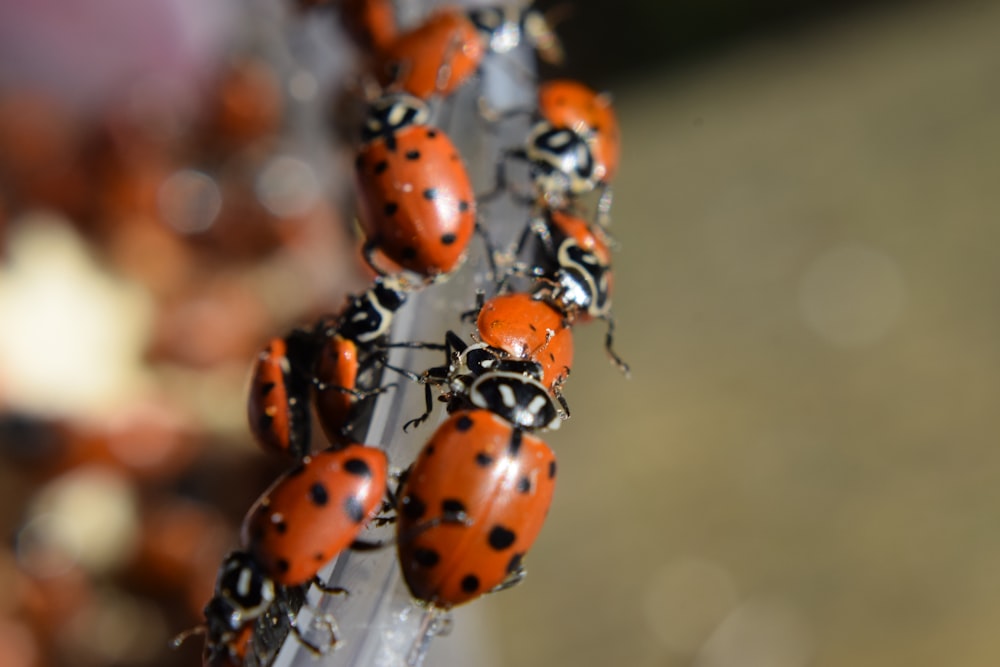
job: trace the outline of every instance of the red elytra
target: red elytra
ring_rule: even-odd
[[[388,461],[384,452],[373,447],[353,443],[342,448],[328,449],[303,459],[298,465],[278,478],[259,498],[246,515],[242,528],[242,542],[265,574],[282,586],[296,586],[310,581],[324,565],[350,545],[379,508],[386,486]]]
[[[515,359],[523,359],[537,362],[542,366],[544,383],[550,388],[563,382],[571,369],[574,351],[572,331],[563,315],[551,305],[524,293],[513,293],[497,296],[485,302],[478,313],[477,324],[480,340],[490,346],[502,350]]]
[[[298,367],[297,357],[299,344],[292,333],[288,338],[276,338],[270,341],[258,357],[253,369],[247,404],[248,423],[255,439],[265,451],[298,458],[305,454],[309,444],[310,427],[308,410],[309,386],[307,375],[310,369]]]
[[[542,528],[553,496],[556,470],[555,455],[543,441],[516,428],[488,410],[457,411],[437,429],[414,462],[398,501],[397,548],[404,579],[414,597],[444,609],[470,601],[501,586],[520,573],[523,559]]]
[[[340,0],[341,23],[359,47],[370,54],[374,54],[383,50],[397,38],[398,32],[394,0]]]
[[[433,13],[419,26],[400,35],[385,47],[380,55],[381,65],[378,74],[382,85],[403,91],[423,99],[436,95],[447,96],[468,80],[477,70],[482,60],[485,48],[476,27],[464,12],[456,8],[442,8]]]
[[[331,387],[318,387],[314,398],[317,416],[327,438],[334,443],[343,441],[343,428],[350,423],[352,411],[356,403],[355,395],[348,391],[357,389],[357,380],[360,367],[356,343],[338,334],[329,337],[321,351],[316,365],[316,376],[321,382]]]
[[[361,148],[356,160],[356,181],[359,198],[361,225],[370,246],[376,247],[396,265],[430,279],[435,279],[456,269],[464,259],[476,222],[476,200],[464,162],[453,144],[444,132],[425,123],[426,105],[411,96],[393,96],[380,108],[372,107],[369,124],[378,124],[378,128]]]
[[[546,82],[540,85],[538,95],[540,115],[556,127],[567,127],[588,138],[595,165],[595,178],[602,182],[610,182],[616,174],[620,159],[620,128],[608,94],[597,92],[576,81],[563,79]]]

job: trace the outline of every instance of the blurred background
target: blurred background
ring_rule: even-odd
[[[546,529],[531,553],[526,583],[457,613],[458,628],[474,626],[476,645],[444,638],[481,665],[631,665],[741,667],[996,665],[1000,660],[999,471],[1000,305],[994,290],[1000,276],[1000,159],[1000,4],[970,2],[621,2],[548,3],[566,45],[568,66],[544,74],[576,77],[614,94],[625,140],[615,195],[617,349],[634,368],[628,381],[606,362],[600,325],[578,331],[576,365],[566,393],[575,417],[547,438],[560,458],[560,484]],[[343,211],[347,145],[314,140],[331,115],[325,100],[353,66],[351,55],[330,50],[329,15],[304,19],[281,4],[160,0],[138,9],[123,0],[41,1],[30,9],[0,4],[0,527],[6,540],[0,556],[0,644],[10,665],[158,665],[195,663],[199,647],[164,652],[167,637],[197,622],[222,555],[235,543],[234,524],[274,471],[246,432],[243,408],[246,369],[261,343],[364,285]]]

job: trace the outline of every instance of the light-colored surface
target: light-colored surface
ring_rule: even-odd
[[[603,357],[599,324],[579,333],[576,366],[566,390],[575,417],[549,439],[560,457],[560,483],[548,524],[529,560],[525,585],[482,602],[495,633],[498,663],[511,666],[695,665],[699,667],[881,667],[994,666],[1000,663],[1000,419],[997,408],[1000,380],[1000,3],[942,3],[932,6],[889,9],[746,45],[702,66],[616,90],[626,144],[613,217],[622,248],[617,258],[618,351],[633,365],[633,380],[620,379]]]

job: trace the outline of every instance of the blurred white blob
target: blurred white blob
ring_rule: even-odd
[[[805,323],[825,340],[835,345],[845,347],[859,347],[875,343],[884,336],[898,319],[903,309],[905,294],[904,280],[894,259],[877,250],[863,245],[841,245],[830,250],[818,258],[807,268],[800,282],[798,297],[800,313]]]
[[[158,206],[164,220],[177,231],[184,234],[197,234],[208,230],[216,220],[222,206],[222,197],[216,182],[205,173],[192,169],[183,169],[174,173],[163,182],[158,193]]]
[[[38,491],[27,511],[26,520],[16,538],[16,556],[21,568],[40,578],[59,575],[75,563],[93,574],[107,573],[120,565],[130,557],[138,535],[139,523],[138,501],[133,487],[120,475],[104,467],[91,466],[76,469],[52,480]]]
[[[260,201],[270,212],[279,217],[293,216],[305,213],[316,204],[320,193],[319,185],[313,168],[304,161],[288,156],[278,156],[269,161],[260,172],[256,184],[256,192]]]
[[[650,577],[642,602],[645,619],[650,630],[667,648],[680,653],[694,653],[737,602],[738,596],[735,584],[729,572],[717,564],[708,561],[693,559],[681,559],[666,563]]]
[[[10,231],[7,261],[0,266],[0,385],[7,406],[39,415],[88,417],[113,409],[134,396],[142,379],[141,356],[152,322],[152,306],[145,291],[121,281],[104,272],[89,254],[82,240],[60,218],[36,213],[13,221]]]
[[[730,613],[705,644],[692,663],[693,667],[804,667],[809,664],[813,652],[810,629],[799,611],[783,600],[770,598],[749,600]]]

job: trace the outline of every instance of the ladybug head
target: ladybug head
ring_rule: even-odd
[[[228,555],[220,568],[216,584],[215,595],[206,608],[205,613],[211,629],[213,624],[221,624],[235,630],[248,621],[260,615],[275,599],[275,583],[261,571],[256,562],[247,552],[235,551]]]
[[[546,121],[540,121],[534,125],[530,134],[526,153],[530,164],[531,177],[540,193],[547,199],[563,199],[567,197],[582,195],[595,189],[598,183],[595,171],[595,163],[586,138],[571,128],[557,127]]]
[[[390,137],[395,133],[408,126],[423,125],[428,124],[430,113],[428,106],[420,99],[404,93],[395,93],[385,95],[377,99],[369,105],[362,130],[362,141],[369,142],[381,137]]]
[[[342,336],[360,343],[369,343],[388,333],[394,314],[406,302],[407,294],[402,283],[394,278],[379,278],[371,288],[363,294],[354,298],[339,319],[337,329]]]
[[[516,48],[521,41],[522,33],[520,23],[522,8],[512,6],[487,6],[473,8],[467,11],[467,16],[476,28],[486,48],[493,53],[507,53]]]

